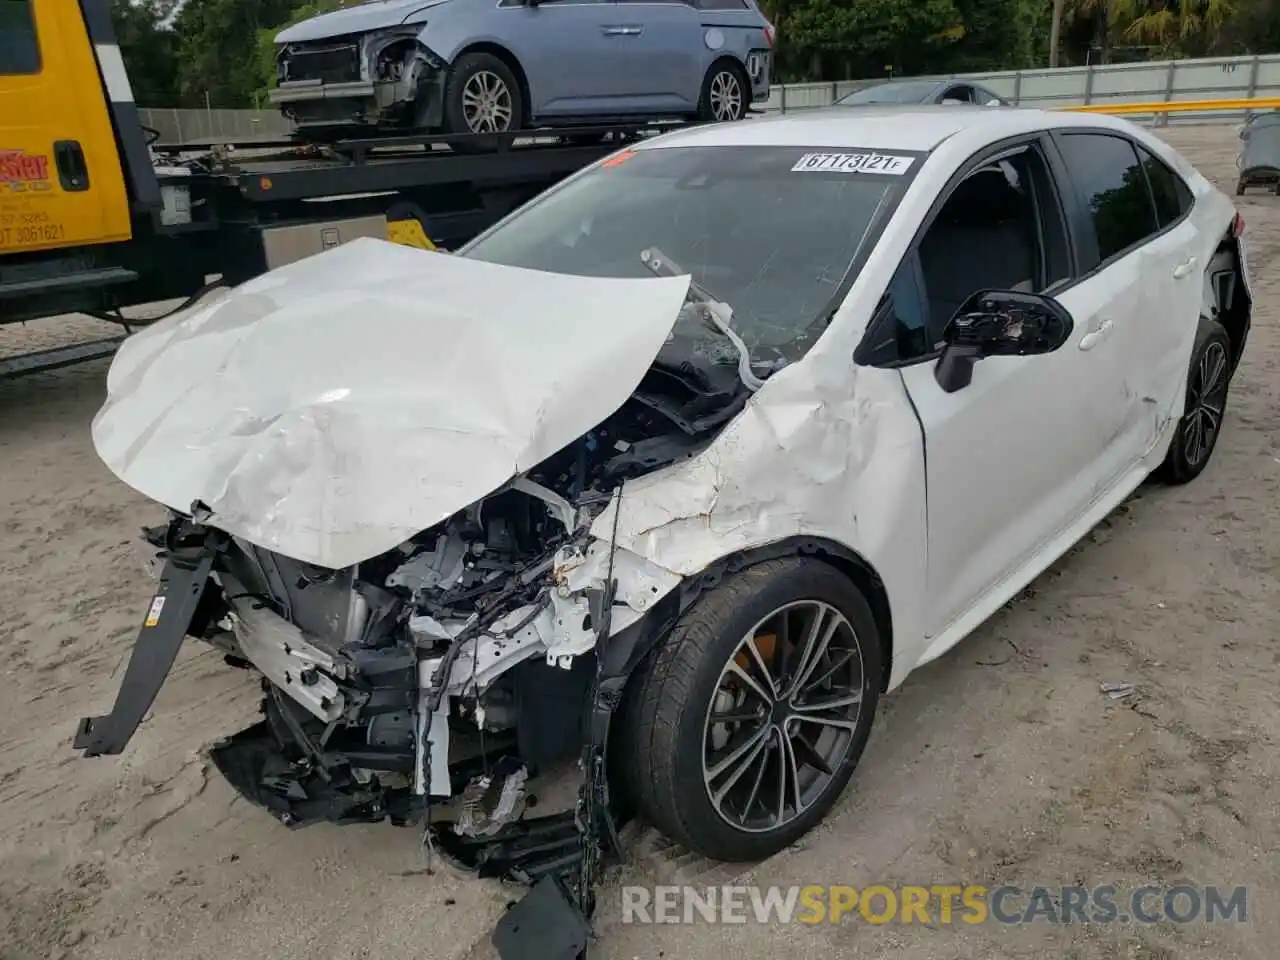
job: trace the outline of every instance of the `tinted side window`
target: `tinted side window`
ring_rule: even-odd
[[[31,0],[0,0],[0,75],[33,74],[39,72],[41,60],[34,20]]]
[[[1162,228],[1177,220],[1190,209],[1192,202],[1191,190],[1179,176],[1162,161],[1140,146],[1139,153],[1148,178],[1156,209],[1159,224]]]
[[[1131,143],[1124,138],[1098,134],[1061,134],[1061,150],[1081,200],[1090,214],[1097,240],[1100,261],[1105,261],[1148,237],[1159,229],[1143,169]]]

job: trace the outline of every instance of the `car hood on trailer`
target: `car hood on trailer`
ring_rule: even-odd
[[[317,16],[287,28],[275,36],[275,43],[280,44],[313,41],[361,33],[421,21],[430,9],[450,0],[376,0],[370,2]]]
[[[109,369],[106,401],[92,423],[93,442],[100,457],[123,482],[175,510],[190,511],[197,502],[213,513],[208,522],[248,541],[305,562],[338,569],[380,554],[485,496],[575,440],[621,407],[642,379],[675,325],[690,278],[601,279],[544,273],[363,239],[270,272],[215,300],[156,323],[126,340]]]

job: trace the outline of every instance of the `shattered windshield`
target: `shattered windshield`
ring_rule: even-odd
[[[628,278],[651,276],[644,251],[659,250],[691,275],[696,284],[732,309],[732,326],[756,357],[789,356],[806,349],[815,325],[827,317],[847,275],[895,205],[919,160],[913,155],[835,148],[728,146],[649,149],[618,154],[524,208],[520,213],[460,251],[461,255],[500,264],[573,275]]]

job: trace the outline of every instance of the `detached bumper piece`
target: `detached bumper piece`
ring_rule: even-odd
[[[500,878],[532,886],[529,892],[507,910],[490,937],[502,960],[582,960],[592,934],[590,919],[592,890],[583,888],[584,849],[591,844],[581,831],[575,810],[558,815],[535,818],[511,824],[494,836],[482,839],[462,838],[446,824],[428,826],[431,849],[456,868],[473,873],[480,878]]]
[[[82,718],[72,745],[87,757],[121,754],[153,703],[168,674],[195,615],[221,541],[221,534],[195,524],[187,524],[175,534],[158,587],[135,642],[126,672],[111,712],[104,716]]]
[[[208,752],[212,763],[243,798],[266,810],[291,829],[322,822],[342,825],[388,821],[402,827],[422,818],[424,799],[413,795],[411,789],[386,785],[380,778],[384,773],[403,781],[415,762],[411,752],[341,740],[339,736],[326,737],[324,727],[269,682],[264,680],[263,721],[213,745]],[[354,775],[357,768],[367,772],[362,778]]]

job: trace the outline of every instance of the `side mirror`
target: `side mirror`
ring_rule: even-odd
[[[970,384],[974,365],[982,358],[996,356],[1024,356],[1050,353],[1062,347],[1070,337],[1074,324],[1072,317],[1056,300],[1043,295],[1010,291],[984,291],[973,295],[960,308],[948,323],[943,333],[945,346],[935,368],[935,378],[944,392],[952,393]]]

